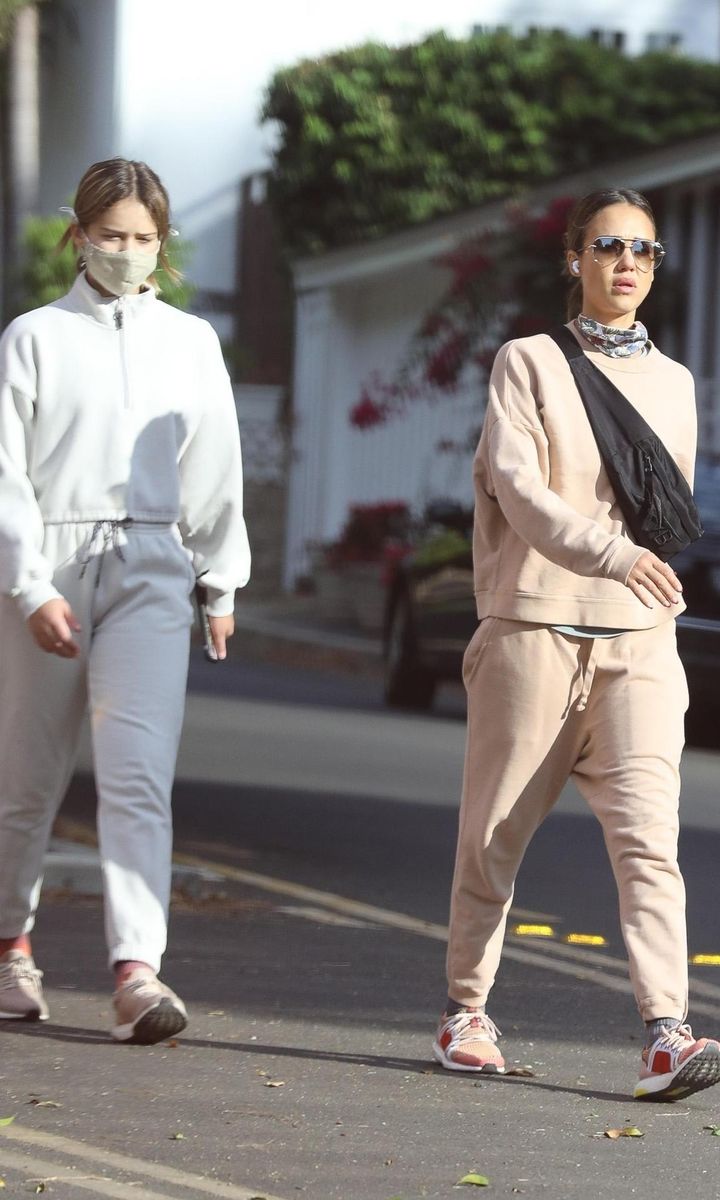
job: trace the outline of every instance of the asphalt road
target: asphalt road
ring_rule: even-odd
[[[503,1032],[507,1060],[533,1073],[489,1080],[444,1073],[430,1064],[429,1042],[443,999],[443,948],[464,737],[461,695],[448,690],[432,717],[384,712],[373,680],[249,663],[210,667],[198,660],[194,671],[175,799],[178,853],[215,865],[224,875],[223,896],[195,903],[177,896],[164,974],[189,1002],[193,1022],[177,1046],[132,1049],[107,1043],[109,1013],[100,906],[94,901],[49,896],[38,922],[35,953],[46,974],[53,1021],[44,1027],[0,1025],[0,1117],[16,1116],[0,1133],[0,1173],[9,1196],[43,1191],[62,1197],[113,1195],[155,1200],[223,1194],[229,1200],[310,1195],[320,1200],[442,1200],[473,1189],[456,1183],[471,1170],[488,1177],[487,1194],[594,1200],[664,1200],[689,1190],[702,1200],[720,1197],[720,1136],[720,1086],[681,1105],[644,1106],[629,1100],[641,1043],[617,925],[614,889],[599,829],[570,790],[531,844],[519,881],[513,921],[543,920],[554,928],[551,940],[510,937],[491,1009]],[[720,829],[715,752],[691,750],[686,754],[682,857],[688,888],[691,952],[720,953],[717,870]],[[693,967],[693,1016],[696,1030],[720,1031],[720,968]],[[72,784],[63,813],[72,828],[91,827],[94,789],[83,768]],[[572,946],[562,939],[573,933],[602,935],[602,947]],[[609,1140],[605,1131],[636,1125],[644,1136]]]

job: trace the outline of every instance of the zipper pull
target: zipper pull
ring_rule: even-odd
[[[118,297],[114,312],[114,320],[115,326],[118,331],[122,329],[124,324],[124,314],[122,304],[122,297]]]
[[[653,473],[652,461],[647,453],[643,452],[644,468],[644,473],[648,475]]]

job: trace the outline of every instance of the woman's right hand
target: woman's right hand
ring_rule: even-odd
[[[682,591],[682,584],[670,566],[650,551],[644,551],[636,561],[628,575],[625,584],[641,601],[648,608],[654,607],[653,598],[667,607],[680,602]]]
[[[49,600],[33,612],[26,621],[35,642],[43,651],[66,658],[76,658],[80,653],[80,647],[73,638],[73,631],[78,632],[82,629],[73,613],[70,604],[63,598]]]

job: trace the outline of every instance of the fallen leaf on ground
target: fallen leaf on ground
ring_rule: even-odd
[[[178,1047],[179,1043],[178,1043],[177,1039],[172,1039],[166,1043],[168,1048],[174,1049]]]
[[[285,1086],[285,1081],[268,1081],[263,1085],[270,1088],[277,1088]]]
[[[720,1126],[712,1125],[705,1125],[702,1129],[709,1131],[712,1136],[720,1136]]]
[[[4,1189],[6,1188],[6,1184],[4,1180],[4,1179],[0,1178],[0,1189]]]
[[[37,1107],[54,1108],[61,1108],[62,1104],[49,1099],[45,1100],[33,1099],[28,1102],[29,1104]]]
[[[489,1178],[474,1172],[472,1172],[462,1177],[455,1186],[468,1185],[481,1186],[479,1187],[489,1186]]]
[[[622,1128],[606,1130],[603,1136],[613,1140],[623,1137],[639,1138],[644,1136],[643,1132],[635,1126],[627,1126]]]
[[[185,1135],[181,1132],[176,1132],[170,1136],[169,1140],[185,1140]]]
[[[0,1118],[0,1127],[5,1127],[10,1125],[15,1119],[15,1115],[8,1117],[4,1118]]]
[[[35,1194],[45,1193],[46,1189],[46,1186],[44,1182],[39,1182],[35,1188]]]
[[[529,1066],[516,1066],[510,1068],[505,1071],[505,1075],[514,1076],[535,1078],[535,1072],[533,1068]]]

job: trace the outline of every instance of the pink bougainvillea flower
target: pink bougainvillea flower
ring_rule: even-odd
[[[387,418],[387,411],[386,406],[373,400],[368,392],[364,390],[358,403],[350,411],[350,421],[352,425],[359,429],[365,430],[384,423]]]
[[[426,313],[408,344],[404,359],[389,380],[377,372],[370,377],[349,417],[352,424],[360,430],[372,428],[399,416],[416,400],[437,401],[457,390],[467,367],[480,376],[488,376],[499,347],[511,338],[529,336],[543,331],[562,316],[564,287],[560,270],[563,236],[574,197],[557,196],[541,214],[516,201],[506,206],[506,229],[480,231],[434,261],[453,273],[443,296]]]
[[[427,364],[426,375],[428,382],[441,389],[448,389],[454,387],[466,358],[470,337],[469,333],[465,331],[456,331],[451,338],[439,347]]]

